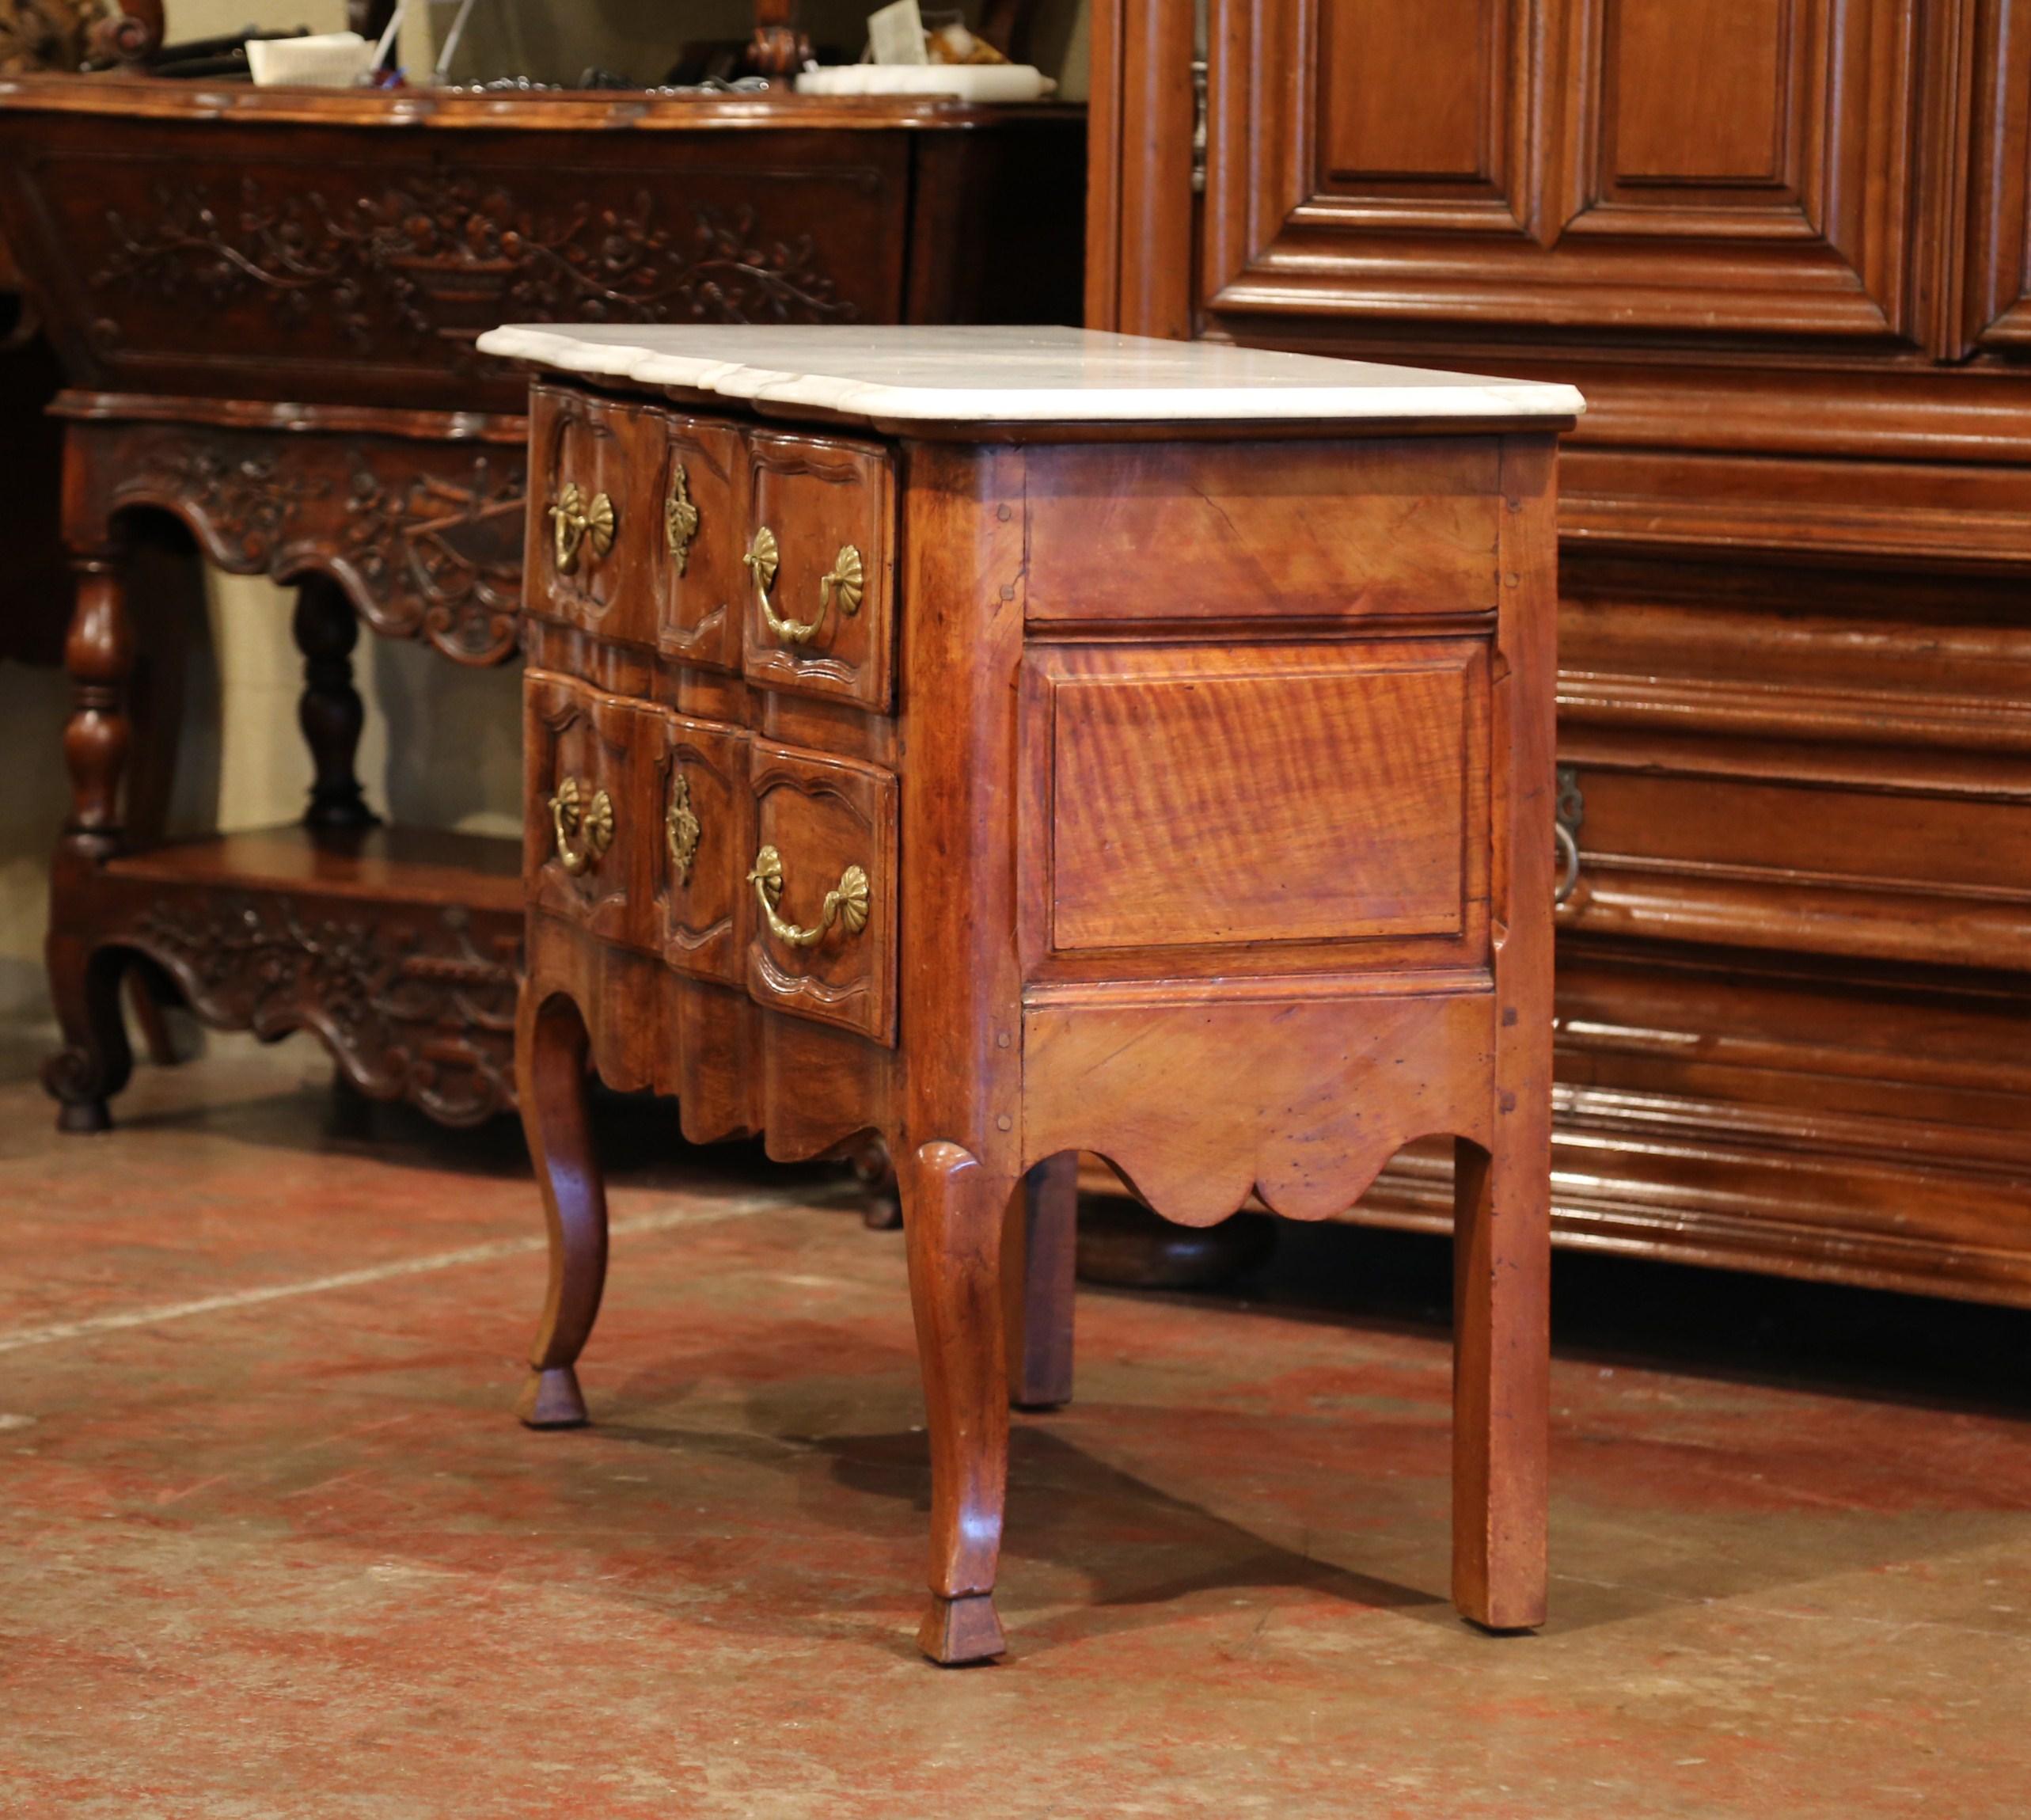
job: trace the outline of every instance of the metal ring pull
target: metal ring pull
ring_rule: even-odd
[[[1561,823],[1555,825],[1555,838],[1562,873],[1554,895],[1555,906],[1563,906],[1573,897],[1579,882],[1581,858],[1577,838],[1570,829]]]
[[[582,548],[588,549],[594,560],[603,558],[612,548],[617,530],[617,514],[609,497],[604,491],[588,496],[575,483],[566,483],[556,499],[547,509],[552,522],[556,568],[563,575],[575,572]]]
[[[756,886],[757,895],[771,931],[780,940],[791,947],[807,948],[818,944],[837,920],[849,936],[857,935],[865,928],[869,912],[869,883],[864,870],[856,864],[845,868],[837,887],[826,896],[818,923],[804,928],[784,919],[775,907],[784,886],[784,870],[780,854],[773,845],[765,845],[759,851],[747,880]]]
[[[680,884],[687,884],[702,834],[702,826],[693,807],[688,781],[681,772],[674,772],[666,818],[665,827],[666,849]]]
[[[548,803],[552,815],[557,854],[568,874],[576,877],[595,868],[611,845],[615,833],[615,817],[611,800],[604,788],[595,790],[587,802],[583,786],[575,777],[565,776]]]
[[[1585,820],[1585,803],[1576,767],[1560,765],[1555,773],[1555,839],[1562,876],[1554,893],[1555,907],[1564,905],[1573,897],[1579,883],[1581,860],[1577,834]]]
[[[754,573],[757,585],[757,598],[765,624],[778,641],[788,644],[808,644],[816,635],[836,598],[841,615],[857,614],[864,592],[864,565],[860,550],[852,544],[840,546],[832,570],[821,578],[818,611],[811,621],[803,622],[777,615],[768,598],[779,566],[780,550],[776,534],[765,525],[759,528],[742,560]]]

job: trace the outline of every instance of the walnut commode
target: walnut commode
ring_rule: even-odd
[[[526,764],[528,966],[518,1029],[521,1100],[552,1222],[553,1271],[522,1414],[539,1427],[586,1419],[574,1367],[596,1313],[606,1266],[606,1208],[585,1110],[587,1058],[611,1085],[668,1093],[694,1142],[762,1131],[773,1156],[807,1158],[876,1131],[898,1158],[934,1469],[928,1655],[954,1663],[1002,1651],[993,1595],[1006,1480],[1008,1406],[1062,1403],[1070,1393],[1072,1160],[1082,1149],[1107,1157],[1160,1214],[1193,1225],[1224,1218],[1253,1191],[1281,1214],[1314,1219],[1344,1210],[1406,1141],[1439,1133],[1458,1140],[1454,1599],[1479,1624],[1527,1628],[1543,1616],[1551,990],[1555,436],[1581,407],[1570,389],[1057,330],[508,329],[482,346],[545,367],[532,397]]]

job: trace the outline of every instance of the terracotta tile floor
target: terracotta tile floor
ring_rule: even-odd
[[[317,1050],[218,1043],[203,1062],[139,1074],[110,1137],[58,1139],[17,1039],[0,1076],[0,1814],[63,1817],[929,1816],[2022,1815],[2031,1811],[2031,1320],[1678,1272],[1561,1261],[1551,1625],[1536,1639],[1490,1640],[1463,1628],[1444,1603],[1448,1361],[1438,1247],[1339,1229],[1290,1235],[1254,1303],[1093,1294],[1081,1300],[1080,1401],[1058,1415],[1019,1419],[1002,1601],[1013,1649],[999,1668],[941,1673],[913,1651],[927,1480],[898,1236],[864,1232],[834,1176],[730,1157],[656,1161],[654,1123],[625,1105],[606,1115],[622,1166],[610,1297],[583,1374],[600,1427],[533,1435],[509,1415],[544,1275],[535,1201],[511,1130],[457,1135],[337,1104]]]

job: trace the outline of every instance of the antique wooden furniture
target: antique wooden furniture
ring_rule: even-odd
[[[476,333],[504,317],[838,323],[1071,318],[1078,307],[1076,212],[1033,207],[1037,196],[1076,194],[1084,165],[1078,109],[974,109],[942,101],[345,93],[29,77],[0,83],[0,219],[69,378],[65,531],[79,584],[67,652],[78,704],[66,740],[74,807],[55,864],[49,962],[66,1046],[47,1072],[66,1129],[101,1129],[129,1067],[116,984],[135,956],[161,965],[208,1021],[270,1035],[309,1027],[368,1094],[406,1097],[444,1121],[471,1122],[513,1104],[512,1008],[522,926],[515,844],[376,827],[353,773],[363,709],[350,676],[356,621],[477,665],[516,655],[523,525],[523,382],[473,349]],[[137,848],[123,785],[136,625],[150,608],[124,585],[136,515],[167,512],[185,522],[212,563],[298,585],[294,629],[306,662],[302,719],[317,775],[302,826],[166,848]]]
[[[1571,379],[1589,398],[1562,473],[1560,746],[1579,873],[1560,922],[1554,1233],[1565,1244],[2031,1305],[2031,12],[2021,0],[1681,0],[1668,6],[1608,0],[1213,0],[1197,192],[1189,5],[1096,8],[1088,319],[1096,325]],[[1444,1159],[1420,1153],[1387,1173],[1359,1217],[1434,1226],[1445,1221]]]
[[[1543,1615],[1551,924],[1553,439],[1580,404],[1570,391],[1054,330],[511,329],[483,338],[483,350],[537,361],[530,457],[545,515],[530,525],[525,723],[527,971],[519,1013],[522,1110],[551,1223],[552,1279],[522,1414],[539,1427],[586,1419],[574,1367],[601,1298],[605,1210],[584,1104],[587,1054],[609,1085],[670,1093],[693,1141],[762,1130],[775,1157],[812,1157],[872,1130],[898,1160],[934,1460],[931,1606],[920,1641],[940,1662],[991,1657],[1003,1647],[992,1599],[1007,1462],[1005,1337],[1017,1401],[1048,1405],[1069,1394],[1072,1165],[1082,1148],[1107,1156],[1170,1219],[1211,1224],[1250,1195],[1297,1218],[1341,1212],[1407,1139],[1441,1133],[1458,1146],[1455,1599],[1484,1625],[1531,1626]]]

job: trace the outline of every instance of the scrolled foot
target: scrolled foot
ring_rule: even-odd
[[[112,1129],[104,1079],[106,1070],[85,1049],[68,1047],[47,1059],[41,1071],[44,1089],[60,1102],[56,1127],[60,1132],[70,1134],[99,1134]]]
[[[59,1106],[56,1127],[60,1133],[75,1134],[93,1134],[111,1130],[113,1123],[107,1102],[101,1098],[63,1102]]]
[[[545,1369],[531,1369],[516,1407],[518,1416],[526,1427],[540,1430],[568,1428],[587,1425],[590,1419],[572,1366],[563,1366]]]
[[[981,1593],[951,1598],[934,1594],[918,1633],[919,1645],[926,1656],[942,1666],[952,1666],[994,1660],[1004,1652],[1005,1640],[991,1594]]]

